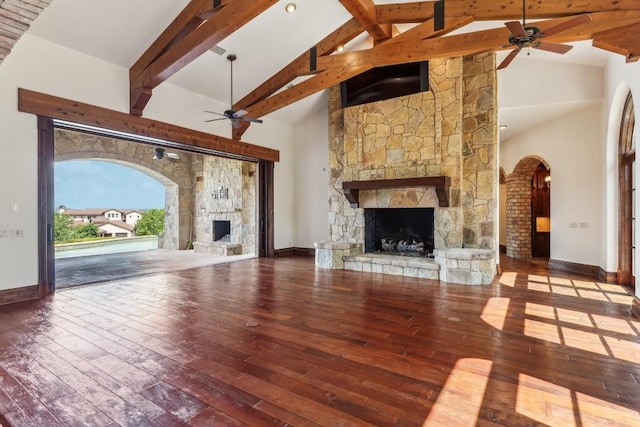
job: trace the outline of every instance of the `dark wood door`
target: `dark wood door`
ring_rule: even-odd
[[[634,238],[633,234],[634,230],[634,211],[633,207],[634,193],[634,169],[635,153],[622,155],[620,161],[620,179],[619,183],[620,189],[620,202],[619,213],[620,217],[619,232],[618,283],[622,285],[634,287],[635,281],[633,275],[633,257],[635,250]]]

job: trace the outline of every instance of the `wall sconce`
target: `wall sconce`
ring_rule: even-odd
[[[228,199],[229,197],[229,189],[226,187],[220,186],[212,195],[214,199]]]

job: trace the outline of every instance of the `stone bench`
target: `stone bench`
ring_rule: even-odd
[[[496,251],[485,249],[459,248],[453,248],[449,249],[438,249],[434,251],[434,261],[440,265],[440,280],[451,283],[474,285],[491,284],[496,272]]]

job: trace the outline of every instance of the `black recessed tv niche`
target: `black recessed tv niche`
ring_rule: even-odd
[[[430,90],[428,81],[429,71],[428,61],[422,61],[374,68],[349,79],[341,83],[341,96],[342,108],[404,96]]]

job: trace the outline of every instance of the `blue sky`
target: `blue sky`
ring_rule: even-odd
[[[149,176],[128,167],[101,161],[72,161],[56,162],[54,167],[55,183],[55,207],[63,205],[70,209],[105,208],[138,209],[164,208],[165,198],[165,190],[164,185]]]

